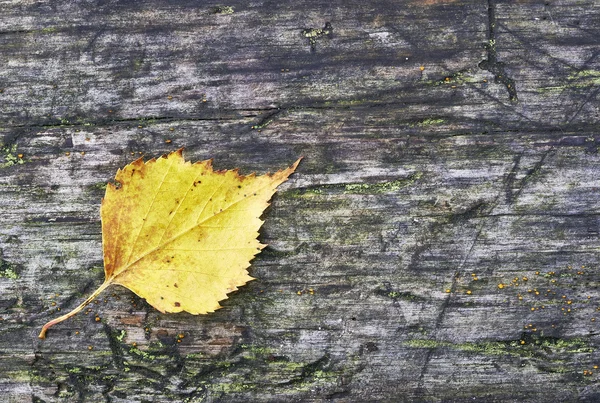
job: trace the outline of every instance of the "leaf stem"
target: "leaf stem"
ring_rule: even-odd
[[[54,325],[63,321],[73,316],[79,312],[89,304],[105,289],[111,284],[111,281],[104,280],[106,281],[81,304],[68,313],[48,322],[43,326],[41,331],[38,337],[44,340],[47,330]]]

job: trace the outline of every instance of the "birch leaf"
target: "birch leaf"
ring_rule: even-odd
[[[251,259],[266,246],[257,240],[258,231],[263,222],[260,218],[276,188],[294,172],[300,159],[290,167],[272,174],[242,176],[235,170],[213,171],[210,160],[193,163],[184,160],[181,149],[160,158],[144,162],[142,157],[117,171],[115,185],[109,183],[101,207],[102,232],[105,281],[89,298],[71,312],[47,323],[38,336],[43,339],[48,328],[72,316],[80,311],[108,286],[118,284],[128,288],[161,312],[188,312],[192,314],[206,314],[220,308],[219,301],[226,299],[228,294],[253,279],[247,272]]]

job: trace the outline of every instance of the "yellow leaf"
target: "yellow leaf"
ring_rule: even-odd
[[[49,322],[43,327],[39,337],[44,339],[47,329],[79,312],[110,284],[119,284],[130,289],[161,312],[188,312],[192,314],[206,314],[220,308],[219,301],[227,298],[227,294],[253,279],[247,272],[251,259],[265,246],[257,240],[258,231],[263,222],[260,217],[277,187],[295,171],[300,159],[290,167],[272,174],[242,176],[235,170],[213,171],[210,160],[193,163],[184,160],[181,149],[166,156],[145,162],[140,158],[117,172],[115,185],[109,183],[101,207],[102,232],[105,275],[105,281],[86,301],[69,313]]]

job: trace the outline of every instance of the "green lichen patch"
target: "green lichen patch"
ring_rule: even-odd
[[[579,89],[592,87],[600,85],[600,70],[586,69],[570,74],[567,78],[567,82],[561,85],[550,86],[546,86],[538,88],[538,92],[543,93],[560,93],[568,89]]]
[[[233,7],[231,6],[224,6],[220,5],[212,8],[211,11],[213,14],[224,15],[229,15],[234,13],[235,12]]]
[[[4,145],[0,147],[0,168],[5,168],[10,167],[17,164],[22,164],[25,162],[22,155],[17,153],[17,144],[11,145]]]
[[[365,193],[374,194],[394,192],[411,185],[421,178],[422,174],[421,172],[416,172],[408,177],[395,180],[395,181],[370,184],[364,183],[344,184],[344,193]]]
[[[563,354],[584,353],[591,353],[595,351],[586,341],[580,338],[576,338],[566,339],[533,335],[528,333],[524,333],[519,340],[501,341],[490,341],[458,343],[429,339],[414,339],[403,343],[407,346],[416,348],[437,349],[451,349],[475,353],[483,355],[508,355],[520,357],[543,357],[547,358],[558,357]]]
[[[321,38],[325,36],[329,36],[333,33],[333,29],[331,23],[327,22],[323,28],[311,28],[302,30],[302,36],[307,39],[312,51],[316,50],[317,39]]]
[[[18,279],[20,277],[19,272],[17,266],[8,262],[3,259],[2,258],[0,253],[0,277],[2,277],[14,280]]]

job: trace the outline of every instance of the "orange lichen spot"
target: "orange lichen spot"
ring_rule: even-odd
[[[23,154],[19,154],[16,156],[20,159],[24,158],[23,157]]]
[[[172,140],[170,139],[166,139],[165,142],[166,143],[168,144],[172,142]]]
[[[182,333],[179,333],[177,337],[181,339],[182,339],[186,336]]]
[[[102,319],[98,316],[96,316],[95,319],[96,322],[98,322]]]
[[[79,335],[81,333],[79,331],[75,331],[75,335]]]
[[[132,342],[131,346],[132,344],[132,347],[137,347],[137,343],[136,342]]]

